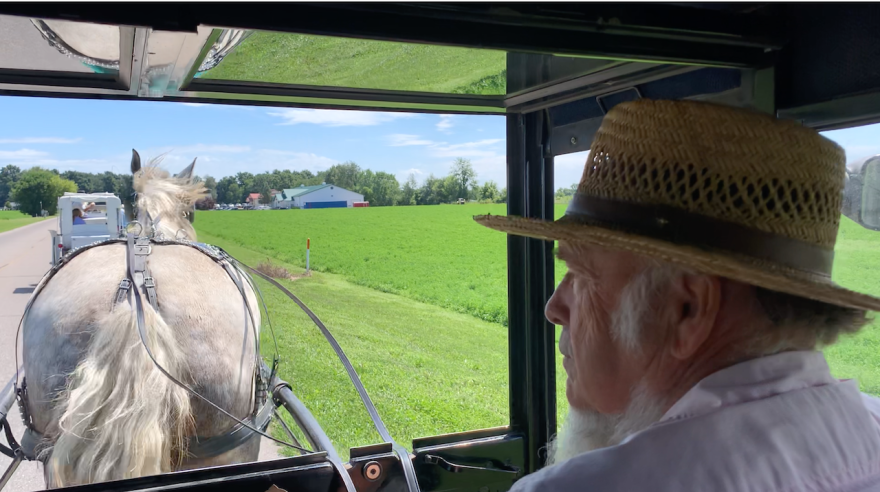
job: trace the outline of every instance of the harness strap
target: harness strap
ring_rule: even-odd
[[[144,288],[148,301],[155,310],[158,310],[158,301],[154,281],[151,275],[147,261],[147,257],[152,253],[152,247],[149,237],[140,236],[135,239],[133,243],[129,240],[129,251],[134,252],[131,256],[131,268],[133,275],[133,280],[138,286]]]
[[[127,278],[123,278],[121,281],[117,290],[117,293],[114,299],[114,305],[123,302],[128,297],[128,293],[131,287],[131,281]]]
[[[187,452],[194,457],[203,458],[213,458],[242,445],[258,433],[238,422],[232,429],[221,435],[204,438],[196,437],[189,438]],[[253,421],[252,426],[264,432],[268,426],[276,407],[273,401],[267,399]]]
[[[271,440],[302,451],[309,452],[305,449],[276,439],[245,421],[235,416],[185,384],[169,373],[155,358],[147,342],[146,325],[142,300],[140,295],[139,286],[135,280],[135,262],[137,257],[134,247],[137,241],[133,233],[129,233],[127,240],[127,274],[132,283],[131,289],[133,296],[138,332],[142,345],[156,368],[172,382],[207,404],[215,410],[225,415],[253,433],[259,434]],[[227,436],[218,436],[217,442],[222,442]],[[273,415],[271,409],[267,410],[264,406],[263,411],[268,411],[269,416]],[[214,453],[218,448],[215,443]],[[245,434],[244,439],[251,437]],[[240,286],[240,282],[236,281],[236,285]],[[249,304],[245,302],[249,309]]]
[[[393,439],[361,381],[355,369],[330,331],[318,317],[295,295],[274,279],[251,267],[233,259],[250,272],[268,282],[277,288],[298,305],[312,320],[322,333],[335,352],[345,368],[352,383],[355,387],[374,425],[384,442],[391,444],[393,450],[400,460],[409,491],[420,491],[417,476],[408,451]]]

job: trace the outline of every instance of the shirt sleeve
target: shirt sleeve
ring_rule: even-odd
[[[880,398],[870,395],[862,393],[862,398],[864,402],[867,409],[877,423],[880,424]]]

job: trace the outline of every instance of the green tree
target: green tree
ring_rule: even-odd
[[[118,189],[120,188],[117,177],[114,173],[107,171],[100,176],[101,182],[101,188],[99,192],[113,193],[118,195],[120,190]]]
[[[21,171],[19,167],[10,164],[0,169],[0,206],[3,206],[10,198],[12,190],[16,182],[20,179]]]
[[[331,184],[346,189],[364,194],[363,191],[358,191],[358,185],[362,179],[362,170],[358,165],[352,162],[344,162],[346,163],[334,165],[326,171],[325,179],[326,183]],[[369,187],[369,184],[364,185]]]
[[[76,192],[77,188],[74,182],[63,178],[51,171],[36,167],[23,172],[12,190],[13,200],[19,203],[22,212],[36,216],[41,213],[41,205],[51,216],[57,212],[57,199],[65,192]]]
[[[260,192],[260,197],[259,202],[262,204],[270,204],[272,201],[272,197],[271,190],[267,187]]]
[[[454,201],[460,198],[468,198],[468,192],[476,181],[477,175],[473,168],[471,162],[467,159],[461,158],[457,158],[453,164],[449,175],[453,177],[457,185],[457,188],[454,193],[458,195],[454,197],[449,201]]]
[[[239,187],[239,192],[238,194],[240,197],[238,201],[243,201],[245,196],[249,193],[253,192],[255,186],[254,179],[254,174],[247,172],[239,172],[236,176],[236,180]]]
[[[491,180],[487,181],[479,188],[480,200],[489,200],[494,203],[497,202],[501,194],[498,188],[498,184]]]
[[[217,183],[214,177],[209,176],[205,176],[204,183],[205,187],[209,190],[211,196],[215,201],[217,197]]]
[[[414,174],[411,173],[402,188],[401,192],[400,205],[417,205],[417,196],[419,189]]]
[[[451,203],[455,202],[460,198],[467,198],[467,189],[464,190],[464,194],[462,194],[461,185],[461,181],[453,174],[451,174],[439,182],[438,183],[437,195],[441,203]]]

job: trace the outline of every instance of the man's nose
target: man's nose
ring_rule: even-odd
[[[564,326],[568,325],[569,314],[568,309],[562,299],[563,296],[560,288],[557,288],[545,307],[545,316],[547,320],[556,325]]]

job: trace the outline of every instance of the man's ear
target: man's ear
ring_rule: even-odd
[[[669,305],[674,308],[670,347],[673,357],[682,360],[690,358],[708,338],[715,326],[721,304],[722,288],[722,280],[716,276],[700,274],[686,274],[673,281],[668,292],[669,298]]]

